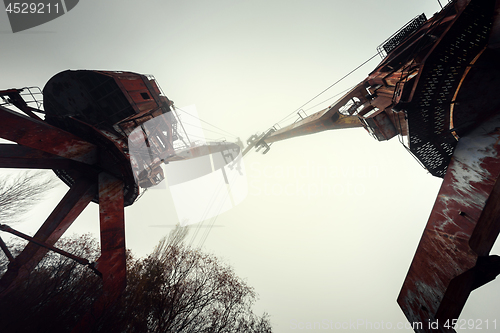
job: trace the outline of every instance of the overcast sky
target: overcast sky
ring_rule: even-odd
[[[0,12],[0,89],[29,86],[43,86],[54,74],[67,69],[122,70],[154,75],[167,96],[179,107],[195,105],[200,118],[246,141],[250,135],[267,129],[376,53],[376,47],[412,18],[424,12],[429,17],[441,8],[436,0],[343,0],[150,1],[86,0],[56,20],[23,32],[12,34],[5,12]],[[360,128],[326,132],[276,143],[267,155],[252,153],[244,158],[249,195],[237,207],[218,216],[213,229],[202,228],[192,244],[199,244],[205,230],[211,230],[202,248],[224,259],[261,297],[255,307],[257,313],[269,312],[276,333],[294,331],[309,323],[360,323],[359,331],[371,331],[364,323],[406,323],[406,318],[395,303],[442,181],[429,175],[404,149],[396,138],[388,142],[378,142]],[[137,203],[126,209],[127,246],[138,256],[146,256],[178,220],[170,191],[165,189],[148,191]],[[472,294],[461,317],[466,319],[496,320],[500,285],[495,281]],[[364,79],[381,58],[377,58],[303,109],[309,114],[331,104],[334,99],[311,110],[307,109]],[[66,191],[63,184],[47,198],[47,203],[17,229],[33,233]],[[69,233],[98,232],[98,206],[92,203],[75,222]],[[205,131],[206,138],[219,139],[221,134]],[[499,253],[495,246],[491,254]]]

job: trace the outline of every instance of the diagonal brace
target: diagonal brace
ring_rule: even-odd
[[[79,179],[69,190],[37,232],[33,238],[39,241],[44,242],[50,245],[54,245],[95,196],[96,188],[95,182],[85,179]],[[9,265],[7,271],[0,280],[0,298],[8,293],[24,278],[28,276],[48,251],[48,250],[30,242],[19,255]]]

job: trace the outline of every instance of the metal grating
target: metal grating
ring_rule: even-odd
[[[411,152],[418,158],[431,174],[438,177],[444,177],[453,152],[457,142],[450,130],[450,106],[455,92],[467,66],[486,44],[488,35],[491,28],[491,20],[487,19],[485,9],[475,3],[471,3],[458,19],[433,54],[426,62],[417,86],[411,106],[407,109],[408,125],[410,130],[409,135],[409,143]]]
[[[417,31],[427,20],[425,14],[421,14],[410,21],[385,41],[381,45],[377,47],[378,54],[385,56],[396,48],[408,37]]]

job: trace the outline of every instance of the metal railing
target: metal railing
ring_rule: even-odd
[[[417,16],[411,20],[376,48],[379,55],[383,58],[389,53],[399,46],[404,40],[412,34],[416,32],[427,20],[425,13]]]

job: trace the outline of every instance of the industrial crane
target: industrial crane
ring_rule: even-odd
[[[332,129],[362,127],[377,140],[384,141],[398,136],[407,149],[432,175],[444,179],[439,193],[397,300],[408,320],[416,332],[454,332],[454,327],[470,293],[475,289],[494,279],[500,272],[500,257],[489,253],[500,231],[500,100],[497,93],[500,82],[500,0],[456,0],[450,2],[438,13],[428,20],[423,14],[416,17],[379,46],[378,52],[383,58],[379,65],[361,82],[330,107],[306,117],[301,115],[296,122],[283,128],[273,127],[262,134],[252,136],[244,153],[248,153],[253,146],[267,154],[273,142]]]
[[[54,251],[89,267],[103,279],[103,292],[72,332],[88,332],[109,305],[118,299],[126,285],[126,261],[124,208],[135,203],[141,191],[158,184],[164,180],[162,164],[219,153],[227,164],[240,157],[240,149],[237,144],[229,142],[192,142],[183,128],[171,101],[163,93],[154,77],[130,72],[79,70],[68,70],[55,75],[46,84],[42,93],[39,89],[28,88],[0,90],[0,98],[4,99],[0,106],[0,137],[11,142],[0,144],[0,168],[52,169],[61,180],[69,186],[69,190],[33,237],[27,235],[1,223],[0,229],[30,241],[18,256],[14,257],[0,237],[0,245],[10,262],[7,270],[0,278],[0,300],[11,292],[28,276],[48,251]],[[91,201],[99,204],[100,224],[101,256],[94,264],[53,246]]]
[[[454,332],[453,327],[471,291],[494,279],[500,272],[500,258],[489,254],[500,231],[500,113],[500,100],[497,95],[500,73],[500,0],[453,0],[429,20],[420,14],[377,48],[383,60],[369,75],[329,108],[308,116],[299,112],[299,119],[293,124],[283,128],[274,127],[249,139],[245,154],[254,147],[267,153],[274,142],[326,130],[362,127],[377,140],[382,141],[397,137],[432,175],[444,179],[440,191],[398,298],[398,303],[416,332]],[[96,264],[75,258],[102,276],[104,294],[94,305],[92,314],[97,316],[120,295],[125,287],[124,207],[135,203],[141,189],[157,185],[164,177],[160,164],[217,152],[230,159],[239,153],[239,147],[230,143],[192,145],[183,133],[172,105],[153,77],[129,72],[87,71],[65,71],[54,76],[43,89],[44,108],[28,105],[25,94],[33,96],[30,89],[10,89],[0,91],[5,103],[0,106],[0,133],[2,138],[16,143],[0,144],[0,167],[52,169],[69,186],[69,190],[20,255],[14,258],[3,245],[11,264],[0,280],[0,297],[10,292],[15,285],[32,270],[48,250],[56,250],[54,244],[92,200],[100,205],[101,255]],[[95,319],[89,312],[73,332],[87,331]],[[7,106],[16,108],[26,115],[10,110]],[[7,227],[2,227],[3,231],[14,232]]]

